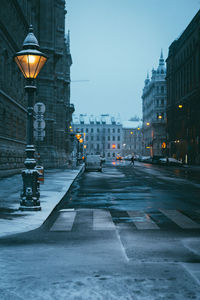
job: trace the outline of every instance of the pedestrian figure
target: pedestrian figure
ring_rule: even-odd
[[[134,156],[132,154],[130,166],[131,165],[135,166],[134,165]]]

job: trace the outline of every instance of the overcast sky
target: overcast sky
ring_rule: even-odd
[[[169,45],[180,35],[190,22],[200,8],[200,0],[66,0],[66,7],[68,12],[66,18],[66,32],[69,28],[71,39],[71,51],[73,62],[71,69],[71,101],[75,106],[76,113],[102,114],[100,113],[120,114],[122,120],[127,120],[136,114],[142,117],[142,102],[141,97],[145,79],[148,70],[151,76],[152,67],[157,68],[162,47],[164,57],[166,60]]]

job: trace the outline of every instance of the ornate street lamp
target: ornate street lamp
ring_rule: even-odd
[[[26,84],[25,89],[28,95],[27,122],[27,137],[26,156],[25,163],[26,169],[22,171],[23,185],[23,189],[21,195],[20,210],[41,210],[39,198],[40,197],[39,188],[38,178],[39,174],[37,170],[35,169],[36,163],[34,156],[35,149],[33,143],[33,116],[34,94],[36,87],[34,82],[39,73],[47,60],[47,56],[39,51],[39,45],[37,40],[33,32],[32,24],[29,29],[29,32],[24,41],[23,46],[23,50],[17,52],[14,56],[14,60],[23,74],[26,79]]]
[[[79,133],[75,134],[77,141],[77,166],[79,163],[80,147],[79,143],[80,145],[82,138],[82,134],[78,132]]]

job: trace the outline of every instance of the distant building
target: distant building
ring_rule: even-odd
[[[65,38],[65,15],[66,13],[64,0],[39,0],[35,1],[23,0],[0,0],[0,18],[1,22],[0,31],[0,136],[0,175],[12,174],[20,171],[24,166],[26,140],[27,98],[24,89],[25,82],[22,74],[13,60],[13,55],[22,48],[23,41],[28,33],[28,29],[31,21],[34,29],[34,33],[38,40],[41,49],[49,58],[45,66],[37,78],[37,90],[35,98],[35,102],[44,102],[46,109],[44,117],[46,124],[44,141],[40,142],[40,146],[35,142],[41,155],[42,161],[45,167],[55,167],[62,166],[68,158],[70,149],[69,128],[74,108],[70,101],[70,67],[72,63],[69,45],[69,33]]]
[[[166,78],[167,84],[167,126],[169,149],[170,155],[190,164],[200,164],[200,123],[199,119],[200,113],[200,9],[193,19],[178,39],[173,42],[170,46],[167,61],[167,74]]]
[[[84,144],[85,148],[84,153],[87,154],[99,154],[106,158],[106,160],[111,160],[116,158],[117,154],[122,154],[122,125],[119,117],[111,116],[107,114],[102,114],[98,116],[83,114],[78,115],[73,115],[73,121],[72,125],[74,133],[80,132],[84,138]]]
[[[138,121],[127,121],[122,123],[123,127],[123,134],[122,155],[123,157],[130,154],[138,155],[142,155],[143,146],[143,142],[142,135],[143,137],[142,130],[142,123]]]
[[[144,142],[143,155],[162,155],[166,153],[166,146],[167,142],[166,133],[166,101],[167,93],[165,76],[166,78],[166,71],[165,64],[162,51],[159,61],[159,65],[157,70],[152,69],[152,76],[150,80],[148,74],[145,81],[145,85],[143,91],[142,97],[143,103],[143,136]]]

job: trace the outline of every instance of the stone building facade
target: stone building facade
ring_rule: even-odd
[[[25,156],[24,152],[26,143],[26,116],[27,98],[24,89],[25,84],[24,79],[17,66],[13,61],[13,55],[18,51],[22,49],[23,42],[27,34],[30,23],[32,23],[34,29],[34,33],[38,40],[41,51],[48,55],[48,61],[36,80],[37,90],[35,98],[35,102],[43,102],[46,107],[45,118],[46,126],[45,130],[46,134],[44,141],[40,143],[39,149],[44,166],[49,167],[57,167],[62,165],[68,159],[70,146],[69,134],[68,130],[74,109],[72,104],[70,104],[70,67],[72,62],[69,45],[69,34],[65,37],[65,15],[66,13],[64,0],[0,0],[0,66],[1,70],[0,75],[0,175],[7,175],[18,172],[24,166],[23,162]]]
[[[104,157],[108,160],[114,160],[118,154],[122,156],[122,136],[123,132],[122,129],[122,125],[119,117],[111,116],[107,114],[103,114],[99,116],[87,115],[82,114],[80,115],[73,115],[73,123],[72,125],[74,133],[79,132],[83,135],[84,138],[85,154],[99,154]]]
[[[142,126],[141,122],[133,121],[125,121],[127,122],[123,122],[123,133],[122,156],[133,155],[138,156],[142,155],[143,145],[143,141]]]
[[[170,45],[167,60],[167,74],[166,78],[167,84],[167,124],[168,140],[170,156],[176,157],[177,159],[181,159],[184,163],[195,164],[200,164],[200,82],[200,9],[190,23],[178,39],[176,40]]]
[[[166,147],[166,112],[167,98],[166,81],[165,79],[166,75],[166,71],[165,64],[162,51],[161,50],[161,55],[159,60],[159,64],[157,70],[152,69],[152,76],[150,80],[148,74],[144,86],[142,97],[143,103],[143,143],[144,141],[143,155],[148,155],[152,156],[157,155],[165,155],[167,150]]]

